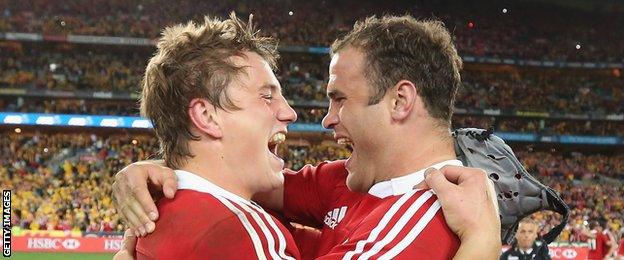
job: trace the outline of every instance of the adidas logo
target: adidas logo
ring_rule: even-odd
[[[331,228],[334,229],[339,222],[343,219],[345,215],[347,210],[347,209],[346,205],[342,207],[333,209],[333,210],[328,212],[326,215],[324,219],[324,223]]]

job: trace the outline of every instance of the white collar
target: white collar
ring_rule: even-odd
[[[192,190],[204,193],[208,193],[213,195],[218,196],[224,197],[231,200],[240,201],[246,203],[250,203],[250,201],[243,198],[214,184],[208,180],[196,174],[187,171],[181,170],[175,170],[176,175],[178,179],[178,189],[183,189]]]
[[[429,168],[434,168],[438,170],[444,166],[448,165],[459,166],[464,166],[458,159],[454,159],[441,162],[422,169],[413,173],[403,176],[391,179],[386,181],[380,182],[374,185],[370,188],[368,193],[374,196],[381,198],[385,198],[391,196],[395,196],[404,194],[414,189],[414,186],[424,181],[424,172]]]

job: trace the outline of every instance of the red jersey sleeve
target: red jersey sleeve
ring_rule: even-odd
[[[307,165],[297,172],[289,170],[285,170],[284,195],[284,202],[283,211],[285,218],[290,221],[299,223],[316,228],[321,228],[323,224],[323,220],[324,216],[330,208],[333,201],[337,199],[336,192],[346,189],[346,181],[347,172],[344,166],[344,161],[334,161],[332,162],[323,162],[317,166]]]
[[[459,247],[460,243],[459,239],[450,229],[447,225],[436,197],[430,195],[419,200],[409,200],[400,207],[381,207],[372,211],[369,217],[358,226],[344,243],[333,248],[330,252],[318,259],[357,259],[361,257],[368,259],[452,259]],[[394,200],[389,206],[396,205],[398,200]]]
[[[233,252],[236,252],[236,258],[243,259],[253,259],[258,257],[253,244],[248,238],[247,232],[241,227],[241,223],[237,217],[233,216],[219,222],[210,227],[210,230],[200,230],[203,234],[198,238],[198,242],[191,252],[187,253],[191,256],[198,256],[202,259],[227,259],[233,257]]]

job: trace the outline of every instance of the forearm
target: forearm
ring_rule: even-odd
[[[477,235],[471,238],[463,239],[459,248],[453,259],[458,260],[485,259],[499,259],[501,252],[501,243],[499,235],[493,236],[484,235]]]

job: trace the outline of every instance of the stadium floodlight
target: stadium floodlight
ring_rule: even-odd
[[[104,118],[106,119],[102,119],[101,123],[100,121],[100,126],[109,127],[118,127],[119,125],[119,121],[117,119],[113,118]]]
[[[23,119],[21,116],[17,115],[8,115],[4,118],[3,123],[8,124],[21,124],[23,123]]]
[[[143,119],[133,120],[131,127],[132,125],[132,128],[152,128],[152,126],[149,120]]]
[[[54,117],[52,116],[39,116],[36,120],[35,124],[36,123],[38,125],[54,125],[55,123]]]
[[[85,126],[87,123],[87,118],[83,117],[73,117],[69,119],[68,124],[68,125],[75,126]]]

